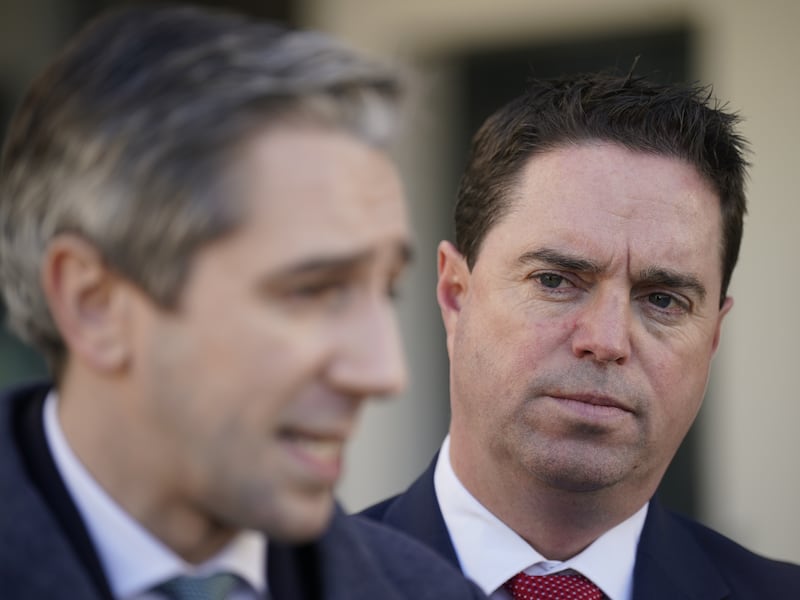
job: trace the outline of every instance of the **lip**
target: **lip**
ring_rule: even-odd
[[[562,407],[583,418],[591,420],[600,420],[617,418],[634,413],[633,409],[627,404],[613,397],[601,394],[589,393],[569,393],[555,392],[546,395]]]
[[[293,429],[287,429],[280,432],[279,438],[282,445],[307,477],[329,485],[336,484],[342,472],[342,457],[347,436],[337,433],[321,432]]]

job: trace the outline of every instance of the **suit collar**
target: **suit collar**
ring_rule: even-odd
[[[37,385],[11,391],[0,398],[0,480],[12,482],[12,492],[4,496],[2,518],[0,522],[0,539],[4,540],[0,561],[4,567],[10,566],[13,576],[11,583],[4,579],[5,584],[14,588],[14,582],[22,582],[31,575],[36,579],[23,584],[26,592],[20,592],[20,598],[27,595],[57,598],[68,596],[90,599],[99,598],[111,599],[111,594],[83,524],[53,464],[42,430],[42,405],[50,385]],[[11,597],[16,597],[15,592],[7,590]],[[36,567],[46,561],[46,566]]]
[[[652,499],[637,551],[634,572],[633,600],[719,600],[729,597],[730,590],[715,566],[690,533],[676,517],[667,512],[657,499]],[[458,559],[445,525],[435,493],[433,478],[437,456],[428,468],[403,494],[387,502],[387,507],[380,520],[419,539],[434,549],[458,567]]]

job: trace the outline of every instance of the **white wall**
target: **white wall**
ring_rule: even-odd
[[[428,56],[421,68],[426,101],[421,124],[412,126],[402,160],[421,241],[417,269],[401,306],[414,385],[400,401],[369,409],[361,434],[350,452],[349,474],[341,489],[346,504],[355,509],[388,493],[402,489],[425,464],[440,439],[446,417],[446,365],[433,288],[436,238],[449,236],[448,207],[453,190],[441,189],[436,173],[446,172],[452,152],[452,110],[459,107],[446,67],[429,58],[438,52],[521,40],[540,41],[583,33],[618,32],[687,22],[697,33],[696,66],[703,80],[714,84],[717,93],[746,118],[743,130],[754,150],[749,192],[750,204],[741,259],[731,287],[737,303],[727,322],[720,353],[714,366],[713,395],[703,409],[704,520],[754,549],[771,556],[800,561],[800,470],[797,466],[798,445],[795,433],[800,423],[800,397],[793,371],[800,332],[800,209],[795,170],[800,148],[800,119],[797,108],[800,97],[800,42],[796,33],[800,23],[800,3],[790,0],[607,0],[603,2],[553,0],[305,0],[304,23],[336,33],[376,53],[412,60]]]
[[[704,50],[704,73],[716,83],[718,91],[745,117],[743,132],[752,141],[753,157],[749,192],[750,204],[740,262],[731,288],[736,304],[725,332],[724,348],[717,365],[716,396],[707,406],[707,448],[705,470],[709,477],[706,513],[710,522],[770,555],[800,560],[800,475],[797,431],[800,424],[800,398],[796,377],[796,344],[800,336],[800,312],[796,303],[800,295],[800,198],[798,192],[796,165],[800,152],[800,115],[797,108],[800,97],[800,43],[796,34],[800,21],[800,3],[784,0],[735,2],[736,10],[721,11],[728,4],[722,0],[707,3],[703,22],[708,33]]]

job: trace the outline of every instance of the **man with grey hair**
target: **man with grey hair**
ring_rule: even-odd
[[[46,355],[54,382],[7,391],[0,401],[0,539],[0,587],[8,598],[238,598],[478,598],[480,592],[431,551],[375,524],[341,515],[331,491],[340,474],[342,449],[365,398],[398,392],[405,377],[391,293],[409,257],[409,237],[403,195],[396,170],[386,153],[400,85],[391,73],[316,32],[293,32],[237,16],[184,8],[135,8],[105,16],[85,29],[33,84],[10,125],[0,173],[0,278],[12,328]]]

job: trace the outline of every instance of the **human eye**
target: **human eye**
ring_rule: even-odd
[[[569,279],[563,275],[552,272],[541,272],[532,274],[529,278],[535,281],[543,288],[553,290],[572,287],[574,286]]]
[[[542,270],[528,274],[527,279],[531,285],[530,292],[534,298],[542,300],[559,302],[572,300],[576,298],[584,287],[582,280],[573,274],[550,270]]]
[[[659,308],[663,309],[667,309],[677,302],[675,300],[670,294],[660,293],[656,292],[648,295],[648,302]]]
[[[289,293],[290,300],[295,304],[300,305],[309,305],[325,307],[331,309],[335,309],[341,307],[346,303],[349,296],[351,286],[345,281],[336,279],[334,280],[324,280],[302,283],[292,288]]]
[[[404,268],[399,268],[388,274],[384,285],[385,297],[394,302],[399,299],[403,282],[405,279],[405,274],[406,272]]]
[[[291,290],[291,294],[298,298],[304,298],[311,299],[336,294],[342,291],[343,285],[339,282],[313,282],[299,285]]]
[[[647,307],[661,317],[677,318],[690,312],[691,306],[689,302],[675,294],[659,291],[646,293],[643,297]]]
[[[545,287],[553,289],[561,287],[564,282],[566,281],[564,277],[553,273],[544,273],[537,276],[538,281]]]
[[[386,290],[386,297],[391,300],[394,301],[398,300],[400,296],[400,287],[398,282],[393,280],[388,283]]]

